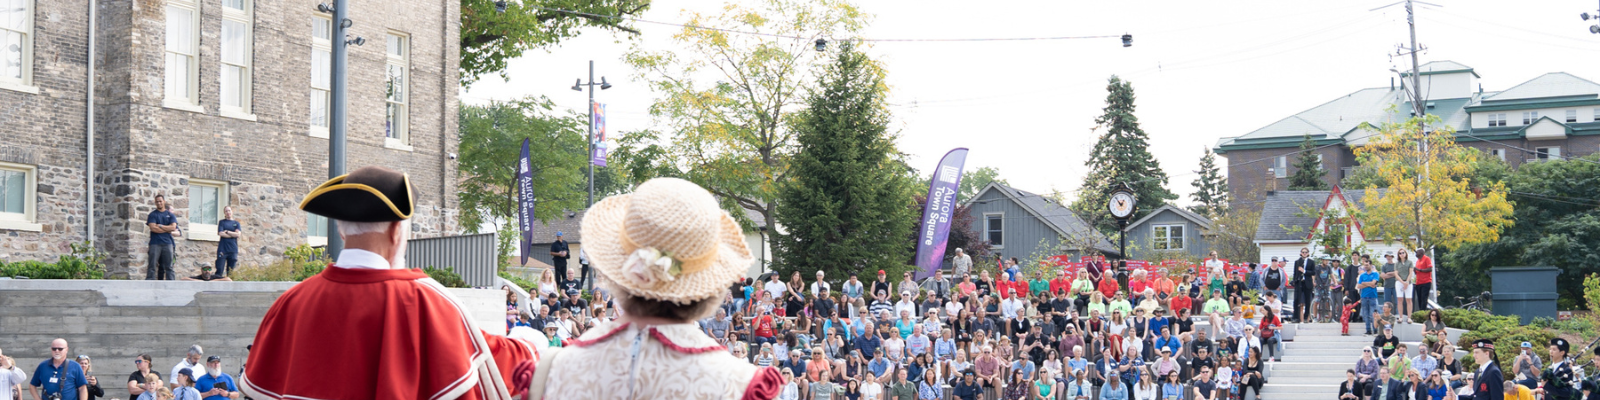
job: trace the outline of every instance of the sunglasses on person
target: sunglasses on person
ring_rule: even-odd
[[[63,347],[51,347],[51,350],[54,351],[64,351],[67,349]]]

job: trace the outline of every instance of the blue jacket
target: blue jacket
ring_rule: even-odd
[[[1103,387],[1102,385],[1100,399],[1103,400],[1129,400],[1129,394],[1127,390],[1127,386],[1120,382],[1114,383],[1108,381]]]

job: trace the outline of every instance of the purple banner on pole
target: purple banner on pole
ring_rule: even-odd
[[[530,164],[529,139],[525,138],[517,164],[518,206],[519,223],[521,232],[520,248],[521,260],[520,265],[526,264],[528,258],[532,250],[532,226],[534,213],[535,201],[532,185],[532,176]]]
[[[943,157],[933,173],[918,236],[916,259],[918,270],[917,279],[924,279],[938,273],[942,265],[953,213],[957,205],[955,203],[965,159],[968,149],[958,148],[950,151]]]
[[[607,154],[606,139],[607,134],[605,114],[605,105],[597,102],[591,104],[592,109],[591,115],[592,119],[591,128],[595,131],[591,133],[594,139],[592,161],[593,165],[602,167],[606,166],[606,158]]]

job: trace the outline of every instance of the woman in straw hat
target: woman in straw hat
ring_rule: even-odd
[[[581,223],[585,249],[599,275],[597,284],[614,295],[621,317],[598,325],[559,351],[542,357],[529,392],[534,396],[555,399],[773,399],[782,387],[782,375],[774,368],[758,367],[733,356],[694,323],[718,309],[729,284],[739,279],[753,259],[737,222],[721,209],[708,191],[682,179],[660,178],[641,183],[633,193],[609,197],[595,204]]]

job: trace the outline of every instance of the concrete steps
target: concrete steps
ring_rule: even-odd
[[[1336,323],[1308,324],[1295,325],[1296,335],[1284,344],[1285,352],[1282,362],[1269,363],[1268,383],[1262,389],[1263,396],[1271,398],[1335,398],[1338,391],[1338,384],[1344,380],[1344,371],[1353,367],[1355,360],[1359,359],[1363,347],[1371,345],[1372,338],[1357,335],[1353,336],[1340,336],[1340,325]]]

